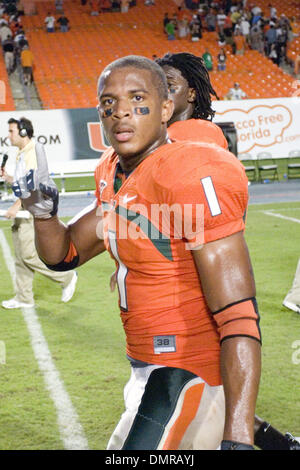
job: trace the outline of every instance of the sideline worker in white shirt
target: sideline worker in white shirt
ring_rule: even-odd
[[[18,212],[21,208],[21,200],[17,199],[15,203],[7,210],[5,217],[13,220],[12,229],[12,236],[15,254],[16,286],[15,297],[2,302],[2,307],[9,309],[34,307],[33,281],[34,273],[38,272],[56,282],[62,287],[62,293],[61,302],[68,302],[72,297],[75,291],[77,279],[77,271],[56,272],[49,269],[46,266],[40,259],[35,248],[34,235],[33,218],[28,211],[20,213],[29,216],[20,218]],[[31,121],[25,118],[18,120],[13,118],[8,121],[9,127],[9,137],[11,144],[19,149],[16,159],[16,166],[14,178],[5,172],[5,166],[1,171],[1,175],[4,180],[11,184],[18,179],[18,175],[24,174],[24,168],[29,169],[37,167],[36,158],[36,146],[41,145],[35,142],[33,135],[34,131]]]
[[[226,96],[227,99],[232,100],[236,100],[248,98],[245,92],[241,89],[239,83],[234,83],[234,87],[230,89],[227,95]]]

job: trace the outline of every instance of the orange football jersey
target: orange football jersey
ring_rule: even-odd
[[[172,141],[184,141],[182,140],[200,142],[214,143],[220,146],[225,149],[229,148],[228,147],[228,143],[220,127],[213,123],[213,122],[201,119],[189,119],[185,121],[178,121],[174,123],[168,127],[168,135]]]
[[[119,159],[112,149],[105,152],[95,171],[96,195],[104,214],[104,235],[106,247],[116,262],[121,316],[126,335],[127,353],[130,357],[149,363],[182,368],[197,374],[211,385],[219,385],[221,381],[219,368],[220,340],[216,325],[206,304],[193,260],[191,249],[199,245],[228,236],[244,229],[243,216],[247,206],[248,194],[248,182],[243,166],[233,154],[212,144],[178,142],[164,145],[148,156],[128,177],[115,194],[114,181]]]

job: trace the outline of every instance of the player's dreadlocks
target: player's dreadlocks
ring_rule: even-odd
[[[196,94],[195,105],[192,118],[211,120],[214,116],[215,112],[211,106],[212,101],[211,99],[211,95],[215,96],[219,101],[219,98],[216,93],[211,84],[209,74],[205,66],[202,58],[189,53],[168,53],[161,58],[156,59],[156,61],[161,67],[166,66],[174,67],[180,71],[183,77],[187,80],[189,87],[194,89]]]

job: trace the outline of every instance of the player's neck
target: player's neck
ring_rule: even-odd
[[[174,114],[168,123],[168,127],[172,124],[178,121],[184,121],[190,119],[191,119],[194,109],[194,108],[189,107],[185,109],[185,110],[178,114]]]
[[[167,143],[168,139],[167,133],[163,135],[149,147],[143,151],[136,155],[119,155],[119,159],[121,167],[125,174],[129,174],[145,159],[155,151],[161,146]]]

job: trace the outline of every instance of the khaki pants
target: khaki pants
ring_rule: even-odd
[[[8,72],[11,72],[13,68],[14,62],[14,56],[13,52],[5,52],[4,57],[6,68]]]
[[[57,272],[49,270],[39,258],[35,247],[34,236],[33,218],[28,219],[16,219],[12,227],[12,237],[14,246],[15,254],[16,284],[16,297],[18,301],[31,304],[34,303],[33,288],[33,282],[34,272],[38,272],[43,275],[60,284],[62,288],[66,287],[70,282],[73,276],[73,271],[63,272]]]
[[[285,301],[291,302],[299,306],[300,302],[300,259],[299,259],[297,267],[292,286],[288,293],[287,294],[284,300]]]

